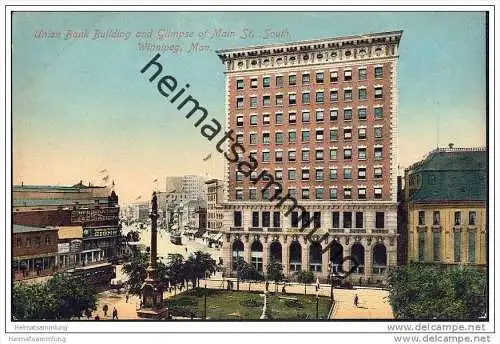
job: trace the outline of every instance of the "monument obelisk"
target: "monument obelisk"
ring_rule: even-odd
[[[142,318],[160,319],[166,317],[169,309],[163,304],[163,289],[161,283],[158,279],[157,272],[157,230],[158,208],[156,192],[153,192],[151,203],[151,212],[150,216],[151,220],[151,230],[150,253],[149,263],[147,269],[147,276],[142,287],[142,306],[137,312],[138,316]]]

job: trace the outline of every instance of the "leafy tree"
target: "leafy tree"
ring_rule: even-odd
[[[277,283],[283,280],[284,277],[282,265],[281,263],[273,260],[271,260],[270,264],[267,265],[267,269],[266,273],[268,279],[274,281],[275,285],[275,292],[277,292]]]
[[[17,320],[69,320],[74,317],[80,317],[85,310],[90,309],[96,309],[96,292],[83,280],[70,277],[64,274],[55,274],[51,279],[44,283],[36,284],[26,284],[22,283],[14,285],[12,299],[12,315]]]
[[[296,277],[298,282],[304,284],[304,295],[306,295],[306,286],[314,281],[314,274],[310,271],[305,271],[301,270],[297,272],[296,273]]]
[[[256,268],[251,264],[246,262],[243,258],[240,257],[236,264],[236,268],[240,279],[243,280],[249,280],[247,281],[254,280],[260,281],[264,280],[264,276],[258,272]]]
[[[142,295],[142,286],[147,276],[147,272],[146,270],[148,263],[148,255],[145,253],[140,253],[129,262],[125,263],[122,267],[122,272],[128,276],[128,278],[125,284],[130,294],[139,296]]]
[[[180,254],[175,254],[171,256],[171,260],[167,263],[165,276],[172,286],[184,282],[185,278],[185,268],[184,264],[185,264],[183,256]]]
[[[136,242],[140,241],[140,235],[138,231],[131,231],[127,233],[126,238],[128,242]]]
[[[188,257],[184,264],[184,272],[186,279],[192,280],[193,286],[199,286],[199,280],[207,275],[215,272],[217,267],[215,259],[212,259],[210,254],[200,251],[196,251]]]
[[[446,267],[423,264],[413,264],[411,265],[398,267],[389,271],[388,284],[390,294],[389,299],[397,319],[412,320],[428,320],[432,319],[447,320],[476,320],[486,313],[486,301],[484,293],[486,284],[486,276],[484,272],[472,267]]]

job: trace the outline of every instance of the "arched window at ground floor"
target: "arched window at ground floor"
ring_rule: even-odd
[[[290,246],[290,255],[289,259],[290,271],[300,271],[302,268],[302,249],[300,244],[296,241],[294,241]]]
[[[342,267],[343,259],[343,248],[341,244],[337,241],[335,240],[331,246],[330,249],[330,261],[333,271],[331,272],[335,273],[339,273],[341,271],[343,271]]]
[[[309,267],[310,271],[317,272],[321,272],[322,270],[322,248],[320,244],[318,243],[312,243],[309,248]]]
[[[262,272],[263,272],[263,245],[259,241],[255,241],[252,243],[251,250],[251,261],[250,263],[255,267],[257,271]]]
[[[232,269],[235,270],[236,270],[236,266],[237,262],[239,259],[243,259],[244,245],[241,241],[242,240],[237,240],[233,242],[232,249]]]
[[[385,246],[382,244],[378,244],[374,246],[373,251],[373,273],[376,274],[382,274],[386,271],[387,263],[387,255]]]
[[[270,246],[270,261],[272,261],[282,263],[282,245],[277,241],[273,241]]]
[[[365,252],[364,247],[359,243],[357,243],[352,246],[351,251],[351,255],[354,261],[351,261],[351,266],[353,273],[357,273],[362,274],[364,273],[364,263],[365,261],[364,256]]]

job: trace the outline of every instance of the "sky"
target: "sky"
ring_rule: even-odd
[[[131,202],[139,196],[147,196],[155,186],[163,189],[165,176],[192,174],[223,178],[223,157],[180,112],[162,96],[140,71],[158,51],[139,51],[139,42],[181,46],[182,51],[168,50],[162,53],[163,74],[173,75],[181,85],[190,83],[190,94],[208,110],[210,116],[224,123],[224,67],[214,51],[219,49],[398,30],[404,30],[400,44],[397,81],[399,90],[398,119],[399,165],[404,168],[419,160],[432,149],[454,143],[455,147],[486,146],[486,101],[485,14],[480,12],[162,12],[75,12],[71,13],[17,12],[12,19],[12,162],[14,184],[71,185],[81,181],[102,185],[105,175],[115,182],[120,201]],[[166,30],[192,33],[192,37],[157,39],[159,33]],[[96,30],[105,34],[108,30],[129,33],[129,38],[94,38]],[[236,32],[233,37],[203,37],[204,31],[210,34],[219,29]],[[60,33],[59,39],[35,37],[40,30]],[[289,32],[287,37],[265,38],[266,29],[275,32]],[[87,37],[66,39],[69,30],[75,32],[87,32]],[[189,51],[193,42],[208,47],[202,51]],[[245,29],[253,30],[254,38],[242,37]],[[136,37],[137,33],[153,34],[153,39]],[[211,160],[202,161],[209,154],[213,154]]]

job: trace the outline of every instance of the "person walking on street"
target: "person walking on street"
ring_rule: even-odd
[[[269,283],[266,279],[265,288],[265,290],[268,291]]]
[[[108,306],[106,303],[103,307],[103,309],[102,309],[104,313],[104,316],[107,316]]]
[[[113,309],[112,315],[112,319],[115,320],[115,319],[118,320],[118,312],[115,306]]]
[[[355,294],[354,300],[354,304],[357,308],[358,307],[359,299],[357,294]]]
[[[129,299],[129,295],[127,292],[126,297],[126,302],[127,304]]]

